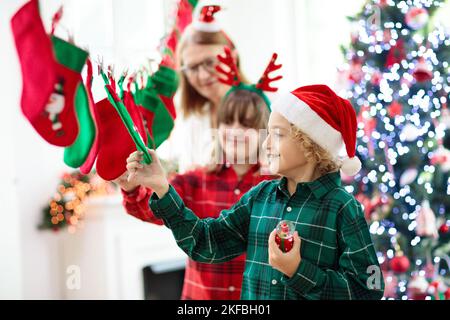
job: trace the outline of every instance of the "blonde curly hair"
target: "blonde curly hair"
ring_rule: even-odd
[[[340,169],[340,165],[333,160],[333,156],[326,150],[320,146],[315,142],[306,134],[299,129],[294,125],[290,123],[290,132],[293,138],[298,142],[305,152],[305,156],[308,161],[313,161],[317,163],[316,169],[322,176],[331,172],[337,171]]]

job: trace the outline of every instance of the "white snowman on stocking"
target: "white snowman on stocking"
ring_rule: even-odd
[[[58,116],[64,108],[65,104],[65,98],[63,90],[63,81],[59,80],[55,85],[55,89],[50,96],[47,104],[45,110],[48,114],[49,119],[52,121],[52,128],[55,132],[62,128],[62,123],[59,121]]]

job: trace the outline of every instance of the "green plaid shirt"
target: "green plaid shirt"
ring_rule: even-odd
[[[227,210],[223,210],[218,218],[199,219],[183,202],[171,185],[166,195],[160,199],[154,193],[148,203],[155,215],[161,218],[172,231],[178,244],[193,260],[206,263],[220,263],[231,259],[245,252],[247,256],[242,287],[241,299],[380,299],[383,295],[384,283],[374,248],[360,203],[342,187],[339,172],[334,172],[325,175],[312,182],[298,184],[295,193],[290,197],[287,188],[287,179],[264,181],[251,189],[233,206]],[[268,238],[270,233],[281,219],[295,222],[298,233],[302,240],[300,252],[302,258],[297,271],[293,277],[289,278],[268,264]]]

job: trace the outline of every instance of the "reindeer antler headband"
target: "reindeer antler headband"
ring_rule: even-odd
[[[232,56],[230,48],[225,47],[224,51],[224,55],[218,55],[217,57],[220,62],[228,67],[228,71],[224,70],[221,65],[216,66],[216,69],[220,74],[225,76],[225,78],[219,76],[218,80],[223,83],[232,86],[225,96],[236,90],[246,90],[254,92],[261,96],[270,110],[270,102],[268,98],[264,93],[264,91],[269,92],[275,92],[279,89],[271,86],[272,82],[282,79],[281,75],[270,78],[270,73],[282,68],[282,64],[276,64],[277,54],[273,53],[272,57],[263,74],[256,84],[252,84],[250,85],[242,83],[239,77],[238,69]]]

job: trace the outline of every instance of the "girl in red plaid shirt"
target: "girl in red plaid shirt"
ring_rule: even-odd
[[[264,175],[261,170],[259,153],[261,140],[259,137],[261,130],[265,131],[269,113],[268,106],[262,97],[256,93],[248,90],[234,90],[227,95],[218,109],[217,119],[218,129],[214,159],[211,165],[174,176],[171,183],[186,204],[190,208],[201,218],[217,218],[221,210],[229,208],[238,201],[243,194],[263,180],[272,179],[272,176]],[[245,254],[230,261],[219,264],[208,264],[196,262],[189,258],[186,266],[182,299],[227,300],[236,300],[240,298],[245,259]],[[131,184],[124,175],[118,181],[122,189],[124,206],[127,212],[133,216],[146,222],[163,225],[163,221],[155,218],[149,207],[148,202],[153,190]]]

